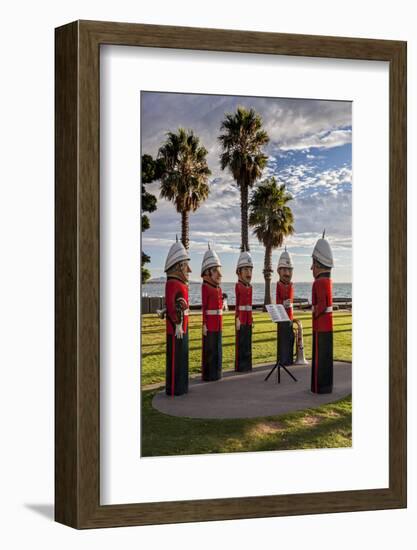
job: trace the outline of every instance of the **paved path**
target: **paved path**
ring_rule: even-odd
[[[276,370],[266,383],[264,379],[273,365],[267,365],[255,368],[251,373],[244,373],[226,372],[221,380],[213,382],[203,382],[199,379],[191,379],[188,394],[173,398],[166,395],[164,390],[156,394],[152,403],[154,408],[168,415],[183,417],[200,418],[245,418],[271,416],[320,406],[340,399],[351,393],[351,363],[334,362],[334,388],[332,394],[311,394],[310,389],[310,381],[311,371],[310,366],[293,366],[290,370],[299,381],[294,382],[285,372],[281,371],[281,385],[277,384]]]

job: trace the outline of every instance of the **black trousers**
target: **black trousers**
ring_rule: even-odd
[[[175,335],[167,335],[166,356],[166,394],[179,396],[188,392],[188,381],[189,377],[188,372],[188,368],[189,355],[188,351],[189,347],[188,338],[188,329],[181,340],[175,337]]]
[[[293,324],[291,320],[287,322],[281,322],[277,323],[277,362],[284,366],[292,365],[294,361],[294,337]]]
[[[245,325],[241,324],[236,336],[236,347],[235,366],[235,370],[239,372],[246,372],[252,370],[252,325]]]
[[[313,331],[313,349],[312,362],[311,385],[311,391],[315,393],[331,393],[333,389],[333,332],[323,332]]]
[[[213,332],[215,331],[208,331],[206,336],[203,336],[202,368],[202,379],[205,381],[212,381],[220,379],[222,375],[222,331]]]

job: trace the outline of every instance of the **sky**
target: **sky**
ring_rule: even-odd
[[[212,173],[209,179],[210,195],[198,210],[190,215],[190,247],[192,280],[199,280],[201,263],[209,241],[220,257],[223,267],[223,280],[228,283],[236,280],[235,270],[240,248],[240,192],[228,169],[221,171],[219,160],[221,150],[217,139],[225,113],[233,113],[239,105],[257,110],[271,141],[262,149],[268,156],[268,163],[258,184],[267,177],[275,176],[279,183],[285,183],[293,198],[288,204],[293,211],[295,231],[284,243],[293,258],[294,268],[293,281],[298,282],[311,281],[311,255],[315,243],[325,228],[327,237],[333,249],[335,267],[332,272],[334,282],[351,282],[352,160],[352,125],[351,102],[303,99],[270,98],[153,92],[141,92],[141,154],[150,154],[155,158],[159,148],[165,140],[167,131],[175,131],[180,127],[193,130],[208,151],[207,162]],[[159,197],[159,181],[146,186],[147,190],[158,197],[157,210],[149,215],[151,226],[142,236],[142,248],[151,258],[151,263],[147,265],[153,278],[162,276],[166,255],[177,234],[181,235],[180,217],[173,204]],[[250,228],[250,249],[254,263],[253,282],[263,282],[264,247],[257,241]],[[275,271],[282,248],[273,251],[273,264]]]

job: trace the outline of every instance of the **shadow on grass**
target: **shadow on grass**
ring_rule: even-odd
[[[152,408],[152,398],[158,390],[142,391],[143,400],[142,407],[142,457],[222,453],[298,449],[346,447],[351,446],[351,397],[321,407],[272,417],[241,419],[198,419],[174,417],[162,413]]]
[[[265,342],[265,340],[257,339],[257,336],[262,335],[276,335],[276,329],[268,330],[257,330],[256,327],[253,333],[254,345],[258,342]],[[141,348],[150,348],[164,344],[165,344],[165,333],[161,334],[161,331],[155,331],[161,336],[160,340],[149,343],[141,343]],[[351,332],[351,324],[336,324],[333,333]],[[225,346],[233,344],[235,339],[235,333],[226,334],[223,332],[222,338],[223,344]],[[197,337],[189,338],[189,343],[196,342],[202,343],[202,335],[198,335]],[[304,329],[303,334],[304,338],[312,336],[311,328],[309,329]],[[198,329],[191,329],[191,333],[198,331]],[[230,339],[232,340],[231,344],[226,342]],[[193,349],[198,349],[196,348],[190,348],[190,352]],[[153,352],[145,352],[149,354]],[[342,327],[348,327],[343,329]],[[142,334],[146,334],[144,331]]]
[[[141,332],[143,335],[156,334],[165,334],[165,321],[155,319],[153,323],[149,326],[150,322],[150,318],[143,318],[141,326]],[[228,315],[223,318],[223,327],[226,328],[233,327],[234,323],[235,323],[234,316]],[[343,324],[338,322],[339,320],[346,319],[351,319],[351,315],[333,315],[334,326],[339,326]],[[272,324],[272,320],[268,317],[264,319],[257,319],[255,314],[254,322],[255,326],[266,324]],[[197,324],[194,318],[190,321],[191,330],[196,330],[201,324],[201,317],[199,317]],[[295,316],[302,321],[311,321],[311,314],[307,315]],[[347,327],[352,323],[346,322]]]
[[[313,426],[306,425],[288,430],[283,430],[280,435],[279,444],[278,449],[273,436],[269,436],[258,441],[251,446],[251,451],[265,451],[277,449],[286,450],[343,447],[351,447],[351,414],[337,418],[326,418],[319,421],[317,425]]]
[[[146,358],[152,356],[165,355],[165,349],[162,350],[146,352],[142,353],[142,358]],[[197,338],[189,340],[189,342],[200,342],[200,345],[194,345],[189,346],[189,352],[197,351],[201,350],[201,340]],[[253,339],[253,344],[254,346],[261,343],[270,343],[272,338],[263,338],[257,339],[255,333],[255,337]],[[225,339],[231,337],[226,335],[223,339],[223,348],[231,347],[235,345],[234,340],[230,342],[224,342]],[[351,332],[351,329],[344,329],[342,330],[334,330],[333,333],[336,334],[342,333]],[[303,335],[304,338],[308,338],[312,336],[312,332],[304,332]],[[164,342],[157,343],[152,344],[157,346],[166,344]],[[272,333],[275,334],[275,331]]]

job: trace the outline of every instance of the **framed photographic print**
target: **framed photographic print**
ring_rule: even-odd
[[[56,29],[56,520],[75,529],[396,508],[406,507],[406,43],[392,41],[84,21],[78,21]]]

